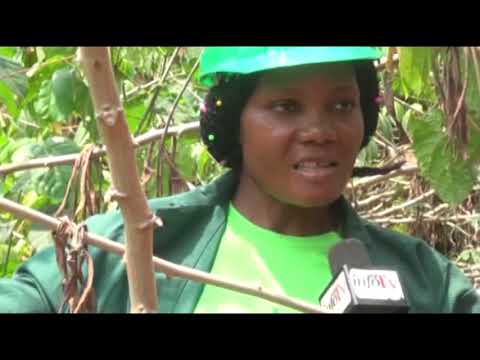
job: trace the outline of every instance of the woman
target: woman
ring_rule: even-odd
[[[332,278],[327,258],[330,249],[345,238],[357,238],[364,244],[374,265],[390,268],[399,271],[412,312],[480,312],[480,301],[468,280],[455,266],[420,240],[379,228],[360,219],[341,195],[354,170],[354,163],[359,152],[369,141],[377,126],[378,106],[378,82],[373,62],[379,55],[375,48],[284,47],[276,48],[247,47],[207,48],[201,61],[201,81],[211,89],[202,108],[201,123],[202,137],[214,157],[232,170],[211,184],[191,192],[168,198],[152,200],[150,205],[164,221],[164,227],[155,231],[155,254],[173,262],[257,285],[314,303]],[[180,279],[168,279],[162,274],[157,274],[161,312],[290,312],[286,308],[249,296]],[[53,253],[49,250],[37,255],[19,270],[12,281],[0,280],[0,311],[25,312],[47,312],[56,310],[61,300],[61,284]],[[125,269],[117,256],[92,249],[95,262],[95,287],[99,312],[128,312],[128,289]],[[117,212],[93,217],[87,221],[88,230],[121,242],[123,231],[121,215]]]

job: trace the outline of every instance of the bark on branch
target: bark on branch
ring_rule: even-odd
[[[84,69],[89,86],[96,114],[98,128],[106,147],[108,161],[112,176],[115,198],[119,204],[124,221],[126,250],[125,255],[131,305],[130,311],[134,313],[152,313],[158,311],[156,286],[155,282],[152,258],[153,250],[153,228],[158,222],[149,209],[146,197],[141,187],[139,174],[136,165],[134,143],[126,122],[124,112],[115,83],[109,48],[105,47],[79,47],[79,59]]]

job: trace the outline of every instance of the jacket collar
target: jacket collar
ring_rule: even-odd
[[[339,209],[339,214],[342,218],[340,229],[340,234],[344,239],[349,238],[356,238],[364,243],[367,247],[371,247],[372,240],[369,235],[365,227],[365,221],[360,218],[360,217],[350,204],[346,198],[342,195],[337,201],[337,205]],[[208,197],[207,204],[214,205],[222,204],[226,207],[233,196],[236,186],[236,179],[231,170],[204,188],[204,194]]]

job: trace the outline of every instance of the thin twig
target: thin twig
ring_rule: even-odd
[[[158,150],[157,149],[157,153],[156,172],[156,183],[157,187],[156,192],[157,197],[160,197],[163,193],[163,169],[162,156],[167,153],[166,152],[162,152]],[[158,144],[160,145],[160,141]]]
[[[415,173],[418,171],[418,167],[414,165],[408,165],[385,175],[378,175],[370,177],[363,178],[355,181],[354,185],[357,187],[369,186],[392,178],[404,175],[410,175]],[[347,183],[347,190],[350,190],[351,185]]]
[[[452,221],[480,219],[480,215],[473,215],[469,216],[462,216],[440,217],[433,217],[429,218],[422,216],[421,219],[422,222],[441,222]],[[414,223],[418,221],[418,219],[409,217],[411,218],[394,219],[396,218],[371,219],[371,221],[380,224],[403,224]]]
[[[403,210],[416,204],[422,201],[435,194],[435,192],[433,189],[429,191],[414,199],[412,199],[402,204],[385,210],[379,213],[374,214],[374,216],[376,216],[380,217],[389,215],[398,211]]]
[[[64,58],[53,61],[47,60],[43,63],[37,66],[36,72],[44,67],[63,62],[66,62],[74,59],[76,55],[71,55]],[[2,77],[0,77],[0,81],[11,78],[14,76],[22,74],[26,74],[30,71],[35,68],[35,65],[29,68],[24,68],[14,71],[8,73]]]
[[[468,56],[468,49],[464,49],[465,64],[465,68],[464,70],[465,74],[465,78],[461,94],[457,102],[456,108],[453,115],[453,116],[454,121],[457,117],[461,109],[464,108],[465,103],[464,101],[468,84],[469,61]]]
[[[369,218],[375,216],[375,212],[380,209],[383,205],[383,204],[379,203],[381,204],[378,204],[367,212],[364,216],[367,218]]]
[[[171,169],[175,171],[186,184],[187,182],[186,180],[182,178],[181,174],[176,165],[172,159],[169,153],[169,152],[164,149],[163,152],[165,159],[171,168]]]
[[[397,97],[394,97],[394,101],[395,101],[404,106],[405,106],[415,112],[421,115],[425,115],[426,114],[422,111],[414,107],[406,102],[402,100]]]
[[[308,303],[294,298],[271,292],[261,288],[231,281],[219,276],[211,274],[184,266],[172,263],[154,256],[153,261],[155,270],[163,273],[170,277],[176,277],[227,289],[261,298],[283,306],[304,312],[313,313],[333,313],[326,308]],[[42,224],[53,230],[58,228],[60,221],[54,218],[37,211],[11,201],[6,199],[0,198],[0,209],[7,212],[11,213],[19,218],[29,220],[35,223]],[[86,243],[112,253],[123,256],[126,248],[121,244],[92,233],[85,233],[85,237]]]
[[[442,211],[448,208],[449,206],[449,204],[441,204],[435,208],[424,214],[425,217],[432,217],[437,215]]]
[[[140,133],[144,123],[149,115],[150,115],[154,107],[160,91],[161,89],[160,85],[163,84],[164,81],[167,76],[172,65],[174,60],[176,57],[180,48],[181,47],[176,47],[171,57],[168,66],[167,64],[167,69],[165,70],[161,79],[160,80],[159,85],[156,89],[147,109],[146,110],[142,118],[139,123],[137,128],[134,134],[136,136]]]
[[[144,166],[142,178],[141,182],[145,192],[146,192],[147,188],[148,187],[146,187],[151,178],[153,170],[151,166],[152,160],[153,150],[155,143],[150,143],[147,150],[147,155],[145,160],[144,162]]]
[[[396,191],[386,191],[388,192],[383,192],[379,194],[375,195],[372,196],[366,199],[358,201],[357,204],[359,208],[369,205],[376,201],[380,199],[384,199],[388,196],[391,196],[396,194]]]
[[[6,238],[9,239],[8,247],[7,252],[5,259],[5,262],[3,276],[4,277],[7,275],[9,259],[10,257],[11,249],[13,245],[13,231],[16,225],[15,223],[15,225],[11,227],[10,231],[6,234]]]
[[[195,97],[198,102],[200,102],[200,103],[204,101],[201,97],[189,88],[187,88],[187,92],[188,92],[194,97]],[[179,78],[174,78],[174,79],[179,85],[181,82],[181,80],[177,79]]]
[[[457,225],[453,223],[450,221],[446,221],[445,224],[449,226],[454,230],[456,230],[460,232],[468,238],[473,236],[472,235],[466,232],[461,228]]]
[[[198,59],[192,69],[181,90],[174,102],[171,109],[167,119],[165,129],[165,133],[167,133],[171,122],[173,118],[173,115],[179,102],[182,97],[184,92],[194,75],[199,65],[200,61],[200,59]],[[165,145],[166,140],[166,136],[164,136],[161,141],[160,145],[159,146],[159,152],[160,154],[163,150]]]

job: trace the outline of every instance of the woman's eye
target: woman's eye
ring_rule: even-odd
[[[356,103],[352,101],[339,101],[334,104],[333,109],[336,112],[344,113],[348,113],[350,112],[356,107]]]
[[[273,104],[272,108],[274,111],[281,112],[289,113],[296,112],[300,110],[300,106],[297,102],[290,100],[287,100],[283,101],[278,101]]]

